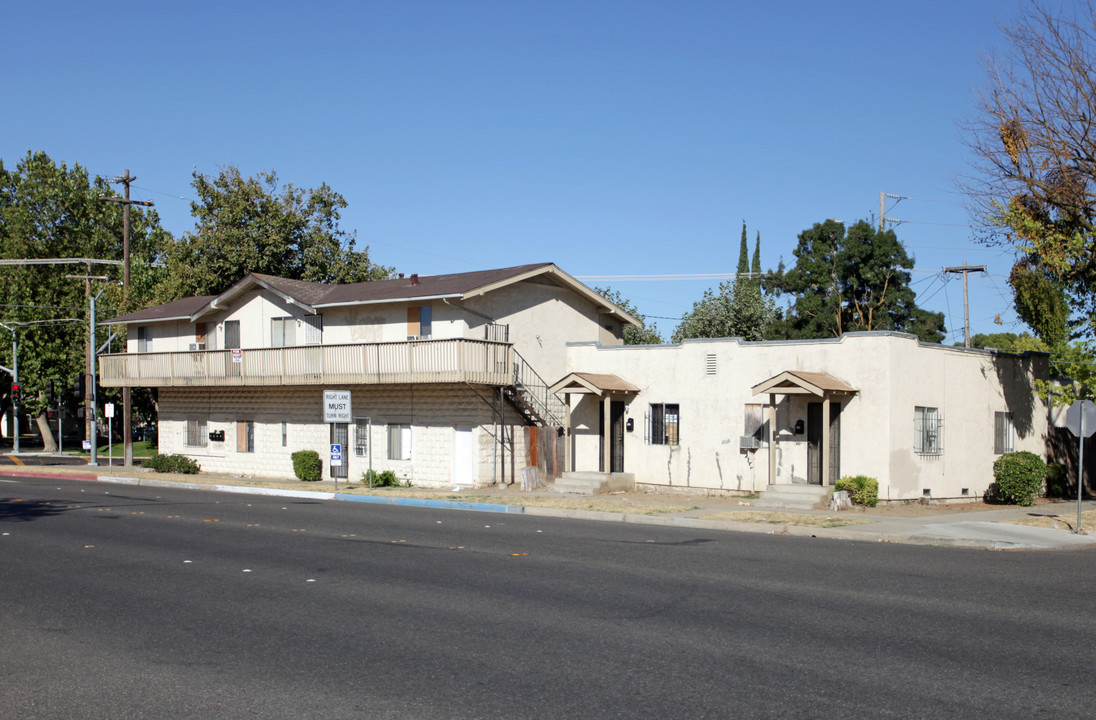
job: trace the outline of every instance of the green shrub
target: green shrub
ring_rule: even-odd
[[[302,450],[292,453],[291,456],[295,475],[302,481],[319,481],[322,476],[322,464],[318,452],[311,450]]]
[[[878,501],[878,480],[863,475],[845,477],[838,479],[835,484],[835,490],[848,492],[850,499],[854,504],[875,507]]]
[[[362,474],[362,483],[374,487],[411,487],[412,483],[409,481],[402,481],[397,476],[393,470],[386,470],[379,473],[372,470],[368,470]]]
[[[1066,498],[1070,497],[1070,485],[1066,469],[1062,464],[1052,462],[1047,464],[1046,487],[1046,496],[1054,498]]]
[[[147,458],[143,459],[141,466],[158,472],[169,473],[195,474],[200,471],[200,467],[197,462],[185,456],[176,454],[169,455],[155,454]]]
[[[994,462],[994,483],[987,492],[986,499],[1000,503],[1027,506],[1031,505],[1035,496],[1040,493],[1047,475],[1047,467],[1045,461],[1036,454],[1026,451],[1004,454]]]

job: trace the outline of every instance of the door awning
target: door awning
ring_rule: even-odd
[[[819,397],[828,397],[857,394],[858,390],[844,382],[826,373],[802,371],[785,371],[752,387],[753,395],[766,393],[775,394],[807,394]]]
[[[611,395],[635,395],[641,390],[614,374],[603,374],[572,372],[548,388],[550,393],[593,394],[600,396]]]

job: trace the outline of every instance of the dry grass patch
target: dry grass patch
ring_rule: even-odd
[[[1040,510],[1033,510],[1027,517],[1006,521],[1010,524],[1058,529],[1074,532],[1077,521],[1076,507],[1072,512],[1065,511],[1055,514],[1046,509]],[[1096,510],[1086,510],[1082,512],[1081,523],[1082,531],[1096,529]]]
[[[833,515],[829,516],[781,512],[742,511],[740,512],[726,512],[701,515],[705,519],[709,519],[729,521],[830,528],[874,522],[870,518],[841,515]]]

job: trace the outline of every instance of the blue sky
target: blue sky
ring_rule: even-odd
[[[190,229],[191,174],[235,164],[246,176],[269,169],[301,188],[327,183],[349,201],[342,223],[378,262],[408,273],[432,274],[550,261],[578,277],[622,291],[667,336],[705,290],[736,269],[743,219],[752,242],[760,231],[764,268],[791,261],[798,233],[825,218],[853,221],[878,215],[880,191],[911,199],[887,202],[887,216],[904,220],[895,230],[917,260],[913,280],[922,306],[945,313],[950,342],[962,339],[962,281],[938,275],[943,265],[988,265],[989,274],[970,276],[972,332],[1020,331],[1007,282],[1012,253],[975,244],[955,178],[970,170],[961,125],[973,112],[973,91],[981,81],[981,54],[1001,44],[998,22],[1008,22],[1021,6],[1002,0],[927,0],[918,3],[505,1],[371,2],[196,2],[115,6],[46,0],[5,9],[0,156],[11,167],[30,149],[110,178],[128,168],[137,178],[132,195],[155,202],[165,227],[177,235]],[[708,279],[604,280],[609,276],[708,275]]]

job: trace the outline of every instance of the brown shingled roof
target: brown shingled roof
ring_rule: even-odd
[[[176,320],[188,320],[197,312],[208,305],[214,296],[198,296],[185,298],[131,313],[108,320],[101,323],[103,325],[122,324],[132,322],[150,322]]]
[[[234,297],[255,287],[266,287],[304,306],[315,308],[435,298],[467,298],[481,295],[504,285],[535,277],[570,289],[605,307],[624,322],[639,325],[638,321],[617,306],[550,263],[537,263],[506,268],[439,275],[423,276],[413,275],[399,278],[342,285],[334,285],[282,278],[258,273],[250,274],[216,297],[188,298],[109,320],[105,324],[129,322],[153,322],[171,319],[188,319],[193,321],[225,304]]]

